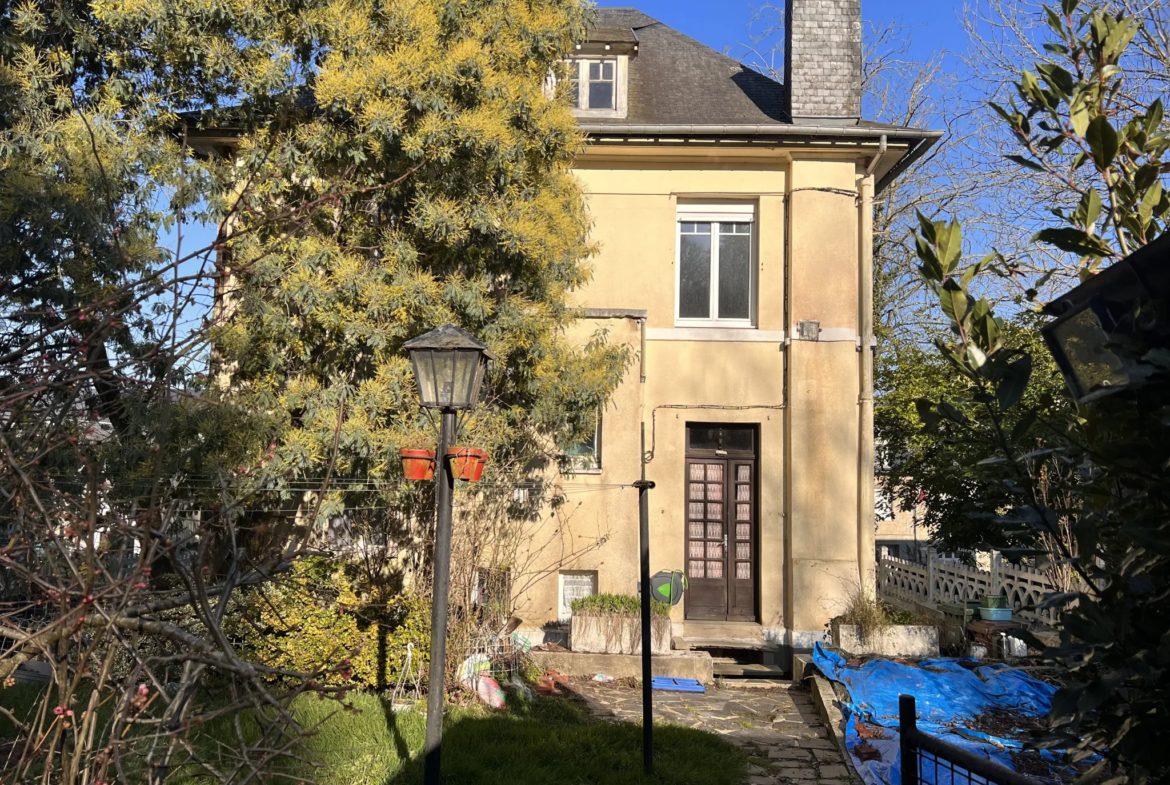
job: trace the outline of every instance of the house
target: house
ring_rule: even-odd
[[[534,575],[514,599],[525,630],[538,641],[571,613],[570,600],[593,592],[635,593],[639,576],[638,492],[629,487],[644,469],[656,487],[649,493],[652,571],[683,570],[690,587],[672,615],[675,647],[738,650],[746,661],[783,664],[790,650],[810,648],[860,585],[875,581],[872,361],[872,213],[874,196],[926,151],[940,133],[879,124],[861,119],[861,0],[789,0],[784,86],[632,8],[601,9],[594,32],[578,46],[571,65],[577,117],[589,141],[574,167],[585,189],[598,246],[592,283],[576,293],[581,340],[604,328],[611,340],[628,342],[639,358],[600,417],[595,439],[579,448],[559,481],[568,501],[557,516],[546,516],[529,535]]]

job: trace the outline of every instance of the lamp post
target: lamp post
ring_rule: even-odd
[[[474,408],[487,363],[495,357],[486,346],[464,331],[452,325],[445,325],[408,342],[403,346],[410,354],[422,407],[441,412],[440,436],[436,458],[441,462],[435,474],[437,515],[433,570],[432,631],[424,767],[424,782],[428,785],[439,785],[444,693],[446,642],[452,527],[452,503],[454,478],[446,458],[447,451],[455,442],[458,412]]]
[[[1135,380],[1141,369],[1112,350],[1109,344],[1139,337],[1151,338],[1151,327],[1136,315],[1139,308],[1170,295],[1170,235],[1164,235],[1065,294],[1044,308],[1045,313],[1056,318],[1042,328],[1043,336],[1074,397],[1083,403]]]

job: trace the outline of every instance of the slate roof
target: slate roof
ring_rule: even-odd
[[[597,24],[589,40],[601,40],[612,29],[632,30],[638,43],[638,55],[631,59],[629,70],[628,118],[609,120],[590,118],[589,125],[624,124],[756,125],[788,122],[783,110],[784,86],[633,8],[598,8]]]

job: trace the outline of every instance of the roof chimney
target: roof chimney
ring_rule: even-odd
[[[786,98],[788,112],[794,124],[855,124],[861,117],[862,30],[861,25],[861,0],[787,0],[785,70]]]

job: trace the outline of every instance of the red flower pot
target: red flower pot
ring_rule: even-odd
[[[426,481],[433,480],[436,461],[436,454],[434,450],[416,449],[401,449],[400,453],[404,474],[407,480],[418,481]]]
[[[446,454],[450,462],[452,474],[455,479],[473,480],[475,470],[479,463],[484,457],[484,451],[477,448],[463,447],[449,448]]]
[[[482,478],[488,459],[485,454],[480,456],[480,457],[476,464],[470,481],[474,483],[479,482]]]

